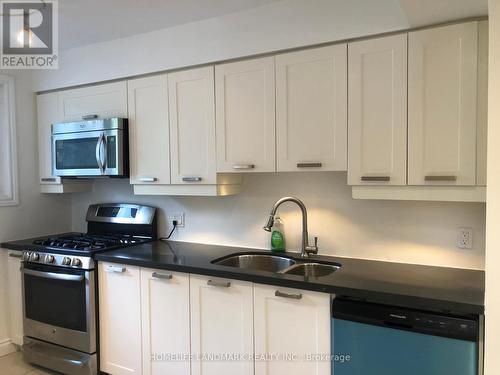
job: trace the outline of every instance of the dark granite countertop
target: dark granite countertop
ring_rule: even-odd
[[[484,314],[484,271],[407,264],[318,255],[311,258],[318,261],[339,263],[343,266],[331,275],[317,278],[309,278],[302,276],[279,274],[269,272],[248,270],[212,264],[213,260],[233,253],[244,252],[269,253],[269,251],[234,247],[169,241],[169,242],[156,241],[149,243],[95,254],[97,260],[144,267],[250,281],[258,283],[330,293],[339,296],[404,307],[458,314]],[[298,253],[286,253],[285,256],[297,258]]]

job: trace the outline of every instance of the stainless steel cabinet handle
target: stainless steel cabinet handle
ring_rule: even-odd
[[[90,114],[82,116],[82,120],[88,120],[97,119],[98,117],[98,115],[96,114]]]
[[[255,167],[255,165],[253,164],[235,164],[234,166],[233,164],[233,169],[241,170],[246,169],[254,169]]]
[[[275,296],[285,298],[294,299],[298,300],[302,299],[302,294],[291,294],[279,291],[278,289],[275,293]]]
[[[317,168],[322,167],[322,163],[320,162],[313,162],[311,163],[297,163],[297,168]]]
[[[37,271],[29,269],[24,268],[23,273],[29,275],[50,279],[60,280],[67,281],[74,281],[78,282],[84,280],[84,275],[63,274],[48,272]]]
[[[361,179],[363,181],[390,181],[390,176],[362,176]]]
[[[187,182],[198,182],[202,181],[202,177],[184,177],[183,176],[182,181]]]
[[[207,285],[211,286],[220,287],[228,288],[232,285],[231,284],[230,282],[225,282],[215,281],[211,279],[207,281]]]
[[[140,180],[142,182],[157,182],[158,180],[158,178],[154,177],[141,177]]]
[[[448,176],[425,176],[425,181],[457,181],[457,176],[450,175]]]
[[[113,266],[106,266],[106,267],[105,271],[108,272],[120,273],[124,273],[126,270],[126,268],[125,267]]]
[[[170,280],[174,277],[173,276],[172,274],[163,274],[155,272],[153,272],[152,275],[153,278],[162,279]]]
[[[43,182],[56,182],[56,178],[55,177],[45,178],[44,177],[40,178],[40,181]]]
[[[22,253],[9,253],[9,257],[16,258],[22,258]]]

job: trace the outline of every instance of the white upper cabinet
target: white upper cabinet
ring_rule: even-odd
[[[327,360],[307,360],[308,355],[330,356],[331,352],[331,329],[330,298],[329,294],[254,284],[255,356],[260,357],[273,354],[282,356],[281,358],[268,361],[256,361],[256,375],[331,375],[331,362]],[[288,355],[293,355],[298,360],[294,361],[284,359]]]
[[[469,22],[454,25],[412,32],[409,33],[408,92],[408,185],[476,185],[476,137],[478,22]]]
[[[276,116],[277,138],[277,171],[313,170],[336,171],[347,169],[347,48],[345,44],[276,55]]]
[[[216,184],[215,118],[214,83],[214,67],[208,67],[202,68],[183,71],[168,74],[168,93],[170,113],[171,180],[172,184]]]
[[[213,278],[202,276],[190,275],[191,303],[191,350],[195,359],[192,363],[192,375],[254,375],[254,363],[250,356],[254,353],[253,328],[253,284],[248,282]],[[247,356],[242,360],[210,360],[210,356],[222,354],[235,354]]]
[[[39,176],[41,184],[52,184],[61,182],[61,177],[53,176],[52,171],[52,156],[51,127],[53,123],[59,121],[58,93],[48,93],[37,96],[38,135],[39,168]]]
[[[128,81],[128,104],[130,159],[130,184],[170,184],[170,161],[169,140],[167,74],[152,76]]]
[[[101,118],[118,117],[127,118],[127,83],[124,81],[118,82],[60,91],[59,94],[59,103],[60,117],[61,121],[80,121],[84,116],[95,115]]]
[[[141,269],[141,283],[142,331],[143,375],[163,375],[167,374],[184,375],[190,375],[190,325],[189,274],[178,273],[163,270]],[[160,356],[164,354],[171,355],[177,355],[177,358],[168,359]]]
[[[393,185],[406,185],[407,153],[407,34],[392,36],[350,43],[348,47],[349,106],[348,183],[352,185],[372,184]]]
[[[275,171],[275,90],[274,57],[262,58],[217,65],[215,69],[216,103],[217,170],[219,172],[270,172]]]
[[[477,159],[476,184],[479,186],[486,186],[487,174],[487,139],[488,105],[488,21],[480,21],[478,25],[478,70],[477,117]]]
[[[141,280],[139,267],[102,262],[99,262],[98,269],[99,308],[100,370],[113,375],[142,375],[141,317],[141,292],[140,288]]]

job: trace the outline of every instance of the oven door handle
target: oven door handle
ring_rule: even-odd
[[[26,274],[34,276],[39,277],[50,279],[60,280],[65,281],[71,281],[80,282],[84,280],[84,275],[78,275],[62,274],[50,272],[45,272],[28,269],[24,268],[23,272]]]

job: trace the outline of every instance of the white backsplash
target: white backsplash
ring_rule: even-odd
[[[294,195],[303,200],[309,211],[309,234],[319,236],[319,253],[323,254],[423,264],[480,269],[484,267],[485,204],[476,203],[382,201],[352,200],[350,187],[346,186],[346,173],[311,172],[303,173],[244,174],[243,191],[239,195],[227,197],[194,197],[134,196],[128,180],[97,180],[92,193],[79,193],[72,196],[73,230],[86,231],[85,214],[88,204],[104,202],[133,202],[149,204],[160,208],[159,217],[160,234],[165,235],[171,228],[166,223],[166,216],[176,213],[185,213],[185,227],[177,229],[172,238],[176,240],[247,247],[269,248],[269,233],[261,230],[274,201],[285,195]],[[284,204],[279,211],[284,221],[288,249],[297,250],[300,244],[301,228],[300,210],[292,204]],[[473,249],[465,250],[456,248],[458,230],[461,226],[473,229]]]

